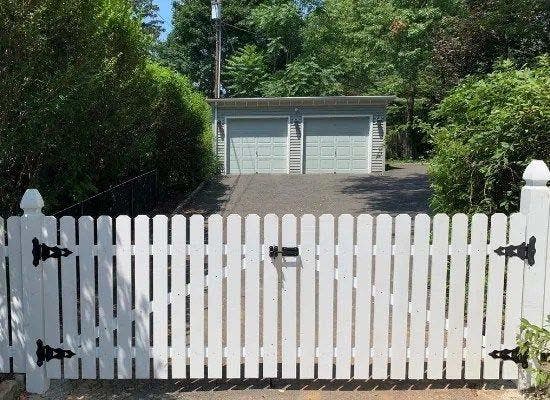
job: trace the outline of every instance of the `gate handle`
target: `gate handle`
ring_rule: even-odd
[[[282,247],[280,251],[278,246],[270,246],[269,249],[269,257],[273,258],[277,257],[278,254],[280,254],[284,257],[286,256],[295,257],[299,256],[299,248],[297,247]]]

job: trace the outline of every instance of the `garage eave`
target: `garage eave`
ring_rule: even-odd
[[[288,106],[324,106],[347,105],[374,105],[385,106],[395,100],[397,96],[331,96],[329,97],[286,97],[264,98],[232,98],[208,99],[208,102],[221,108],[230,107],[241,107],[245,108],[252,107],[265,107]]]

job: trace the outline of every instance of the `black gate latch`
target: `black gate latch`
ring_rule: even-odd
[[[515,347],[517,348],[511,349],[494,350],[488,355],[495,359],[501,359],[505,361],[510,360],[516,363],[521,365],[524,369],[528,368],[528,358],[527,354],[520,354],[519,347]]]
[[[66,248],[50,247],[43,243],[41,245],[36,237],[32,240],[33,248],[32,252],[33,256],[33,264],[36,268],[39,264],[40,260],[44,261],[50,258],[57,258],[66,257],[74,253]]]
[[[54,359],[72,358],[76,354],[70,350],[66,350],[59,348],[52,348],[48,345],[44,345],[42,340],[39,339],[36,341],[37,347],[36,353],[37,357],[37,364],[40,368],[44,363],[44,362],[48,362]]]
[[[528,245],[524,242],[519,245],[512,245],[504,247],[502,246],[496,249],[495,248],[495,253],[502,256],[511,257],[517,257],[523,260],[527,260],[528,265],[530,266],[534,265],[535,261],[534,258],[536,251],[535,245],[536,239],[533,235],[529,240]]]
[[[287,256],[292,257],[297,257],[299,254],[299,248],[297,247],[282,247],[280,251],[278,246],[270,246],[269,249],[269,257],[273,258],[277,257],[278,254],[282,254],[283,257]]]

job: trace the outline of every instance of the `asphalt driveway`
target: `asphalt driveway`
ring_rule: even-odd
[[[396,214],[401,213],[417,214],[429,211],[428,202],[430,193],[425,166],[420,164],[398,164],[382,174],[359,175],[337,174],[316,174],[298,175],[276,174],[230,175],[220,177],[208,182],[186,203],[175,204],[170,211],[174,213],[201,213],[206,215],[214,213],[225,215],[233,213],[244,215],[254,213],[262,216],[269,213],[280,215],[288,213],[299,215],[310,213],[316,215],[327,213],[338,215],[344,213],[355,215],[363,213],[377,214],[382,213]]]

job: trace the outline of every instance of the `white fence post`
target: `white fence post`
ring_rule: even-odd
[[[49,387],[49,379],[47,378],[45,365],[37,366],[36,343],[38,339],[44,340],[44,317],[43,306],[44,300],[43,273],[42,266],[33,266],[33,239],[37,238],[41,244],[43,239],[44,216],[41,210],[45,203],[37,189],[28,189],[23,196],[20,206],[24,213],[21,219],[21,255],[23,282],[23,296],[24,330],[25,335],[24,350],[26,369],[26,390],[31,393],[44,393]]]
[[[550,296],[550,273],[546,274],[548,238],[550,219],[550,188],[546,186],[550,178],[550,171],[542,160],[532,160],[522,176],[526,183],[521,192],[520,212],[526,216],[526,243],[533,235],[536,239],[535,263],[531,266],[525,264],[521,315],[531,323],[542,327],[545,316],[550,310],[545,309],[545,288],[546,290],[546,297]],[[524,389],[532,386],[530,374],[520,368],[520,374],[518,382],[518,389]]]

